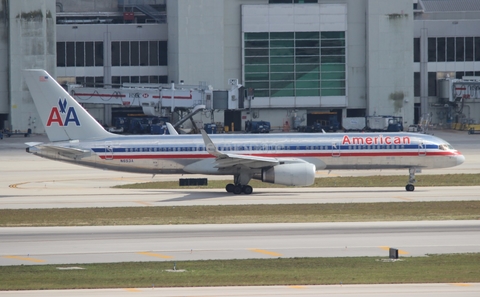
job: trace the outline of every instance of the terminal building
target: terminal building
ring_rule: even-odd
[[[237,131],[244,130],[247,121],[270,121],[272,128],[288,130],[311,124],[326,115],[333,116],[341,123],[347,118],[386,115],[402,118],[404,127],[426,121],[433,125],[451,126],[455,122],[474,124],[480,121],[476,103],[480,98],[476,78],[480,73],[480,1],[470,0],[203,0],[8,0],[0,3],[3,14],[0,29],[5,37],[0,42],[0,127],[42,133],[43,129],[20,70],[28,68],[44,68],[65,87],[73,85],[93,89],[91,99],[84,96],[81,102],[101,124],[112,125],[116,115],[142,113],[141,103],[136,104],[135,97],[127,104],[93,95],[104,92],[111,94],[122,88],[140,88],[179,89],[193,92],[214,91],[211,98],[208,92],[199,100],[192,100],[191,110],[197,105],[206,105],[205,110],[196,114],[195,121],[202,123],[216,122]],[[171,116],[185,112],[171,100],[170,105],[159,103],[164,115]],[[237,93],[231,91],[241,85]]]

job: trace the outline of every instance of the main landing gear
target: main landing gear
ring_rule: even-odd
[[[239,194],[243,193],[242,192],[248,195],[252,193],[253,192],[253,188],[251,186],[247,185],[235,184],[237,185],[231,184],[227,184],[226,187],[226,191],[230,193]]]
[[[234,175],[234,182],[232,185],[231,183],[226,185],[226,191],[230,193],[239,194],[244,193],[248,195],[253,193],[253,189],[251,186],[247,185],[251,178],[251,174],[237,174],[239,175]]]
[[[405,188],[407,192],[408,191],[413,191],[415,190],[415,186],[412,184],[416,183],[415,175],[416,169],[414,168],[409,168],[409,179],[408,183]]]

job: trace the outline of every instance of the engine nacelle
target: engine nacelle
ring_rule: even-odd
[[[315,172],[316,168],[313,164],[304,162],[306,163],[294,163],[278,165],[268,169],[262,171],[262,181],[265,182],[290,186],[309,186],[313,184],[315,179]]]

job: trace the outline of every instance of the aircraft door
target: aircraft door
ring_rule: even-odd
[[[418,144],[418,155],[421,156],[425,156],[426,154],[426,144],[425,144],[422,142]]]
[[[105,160],[113,160],[113,155],[114,151],[113,150],[113,146],[112,142],[108,141],[106,142],[105,143]]]
[[[332,143],[332,157],[340,157],[341,155],[341,148],[339,143]]]

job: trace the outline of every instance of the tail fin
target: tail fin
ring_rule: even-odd
[[[23,71],[24,77],[48,137],[50,141],[84,140],[87,139],[104,138],[113,135],[108,132],[74,99],[67,93],[63,87],[58,84],[45,70],[35,69]]]

